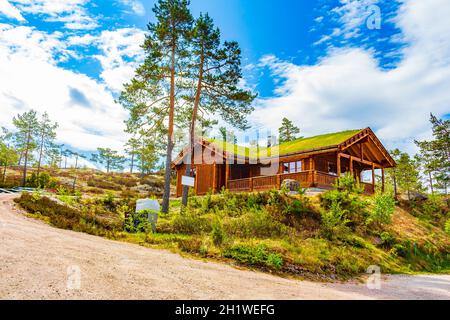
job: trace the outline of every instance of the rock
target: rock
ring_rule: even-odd
[[[400,194],[399,197],[401,200],[408,201],[427,200],[428,198],[428,196],[418,192],[414,191],[410,191],[409,194],[409,196],[407,192],[403,193]]]
[[[286,179],[282,181],[281,186],[282,189],[286,189],[290,191],[297,192],[298,192],[300,188],[300,184],[298,181],[291,179]]]

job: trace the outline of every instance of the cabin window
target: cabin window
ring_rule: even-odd
[[[283,173],[287,174],[288,173],[297,173],[302,171],[302,162],[300,161],[295,161],[297,162],[293,162],[285,163],[283,165]]]
[[[328,163],[328,173],[333,175],[337,175],[337,165],[333,163],[329,162]]]

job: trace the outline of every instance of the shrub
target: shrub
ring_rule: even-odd
[[[390,248],[394,246],[396,242],[396,237],[388,232],[383,232],[380,234],[381,244],[384,246]]]
[[[395,200],[390,194],[384,193],[377,193],[374,198],[374,208],[370,212],[366,220],[366,224],[372,224],[370,223],[381,224],[390,224],[391,222],[392,215],[395,209]]]
[[[347,190],[340,191],[338,190],[331,190],[321,195],[321,201],[322,207],[326,210],[330,210],[333,205],[335,210],[338,203],[340,208],[343,210],[344,217],[347,221],[349,225],[354,228],[365,223],[367,214],[368,216],[367,208],[369,204],[368,201],[363,200],[360,195],[352,193]]]
[[[92,177],[88,179],[87,184],[90,187],[94,187],[102,189],[115,190],[122,190],[122,186],[121,186],[110,181],[99,178]]]
[[[438,220],[444,215],[446,210],[448,210],[447,206],[443,199],[440,195],[429,195],[427,200],[424,201],[421,206],[421,210],[424,215],[428,218],[432,220]]]
[[[226,228],[228,234],[233,234],[239,237],[247,238],[254,237],[264,238],[279,237],[288,233],[288,227],[277,221],[264,209],[252,209],[246,214],[238,218],[232,220],[227,223]]]
[[[197,238],[193,238],[189,239],[182,239],[178,241],[178,246],[182,251],[190,253],[194,253],[199,254],[202,256],[206,257],[208,253],[208,249],[207,246],[203,244],[202,240]]]
[[[222,223],[218,220],[213,223],[212,228],[211,234],[214,245],[219,247],[220,246],[222,245],[225,239],[225,231],[224,231]]]
[[[148,218],[148,214],[151,213],[157,213],[157,212],[150,210],[141,210],[138,212],[133,212],[128,214],[125,219],[125,225],[124,223],[125,231],[126,231],[130,233],[138,233],[142,232],[144,233],[148,233],[152,231],[152,226]]]
[[[238,245],[228,248],[224,252],[224,257],[233,259],[243,264],[253,266],[266,267],[277,270],[281,269],[283,263],[283,259],[278,253],[270,252],[265,245],[260,245],[256,246]]]
[[[445,231],[449,236],[450,234],[450,219],[447,219],[447,220],[445,224]]]
[[[323,233],[325,237],[331,240],[334,235],[338,236],[345,232],[346,226],[349,221],[345,217],[347,210],[343,209],[338,201],[334,200],[329,207],[328,210],[322,210],[321,214]]]
[[[354,178],[351,174],[347,173],[338,178],[334,185],[335,189],[342,191],[346,191],[350,193],[361,194],[364,192],[364,187],[357,183]]]
[[[212,228],[210,219],[207,218],[198,214],[194,211],[187,208],[183,214],[177,214],[173,220],[173,224],[174,232],[178,233],[191,234],[200,234],[204,232],[210,232]]]

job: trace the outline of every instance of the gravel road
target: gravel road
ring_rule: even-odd
[[[54,228],[36,220],[28,218],[19,210],[14,208],[11,195],[0,195],[0,299],[450,299],[450,275],[392,276],[383,276],[381,290],[369,290],[365,284],[349,283],[333,283],[327,284],[287,279],[258,272],[239,270],[224,264],[187,259],[173,253],[105,239],[80,233]]]

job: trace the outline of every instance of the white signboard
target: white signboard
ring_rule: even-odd
[[[182,185],[187,186],[194,187],[195,185],[195,178],[187,176],[182,176]]]
[[[151,210],[158,212],[160,211],[160,206],[157,200],[147,199],[140,199],[142,200],[137,200],[136,205],[136,212],[140,212],[139,211],[148,209]]]

